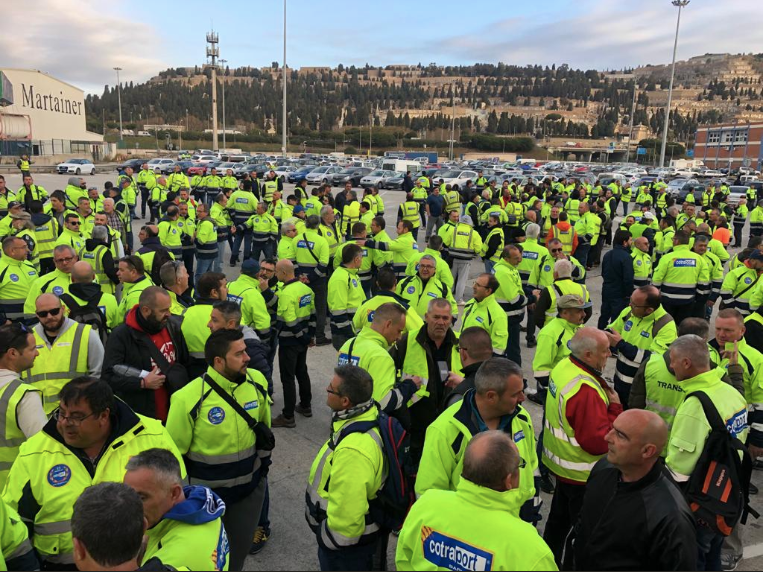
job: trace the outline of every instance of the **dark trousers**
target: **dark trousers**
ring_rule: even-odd
[[[269,240],[268,241],[258,242],[253,242],[251,248],[251,258],[259,262],[260,256],[264,254],[264,258],[273,258],[274,254],[275,243]],[[245,256],[246,259],[250,256]]]
[[[631,389],[632,385],[624,382],[620,379],[618,375],[615,375],[614,384],[614,388],[617,393],[619,397],[624,410],[628,408],[628,402]]]
[[[243,569],[244,563],[252,544],[253,537],[259,521],[259,516],[263,501],[266,484],[262,479],[252,493],[235,503],[226,503],[226,509],[222,519],[228,537],[230,550],[229,557],[229,571],[239,571]]]
[[[581,245],[579,244],[575,251],[573,255],[585,269],[588,265],[587,263],[589,258],[589,254],[591,250],[591,244],[585,244]]]
[[[374,543],[346,548],[339,550],[329,550],[319,546],[318,555],[321,571],[350,571],[365,570],[372,571],[387,570],[386,556],[388,544],[388,533],[382,533],[379,539]]]
[[[140,202],[142,218],[145,219],[150,193],[150,192],[144,185],[140,189]]]
[[[673,318],[677,327],[686,318],[693,317],[695,314],[695,308],[693,303],[689,303],[680,305],[672,304],[664,302],[664,297],[663,299],[663,307]]]
[[[264,498],[261,510],[260,515],[258,526],[263,528],[269,531],[270,527],[269,514],[269,487],[266,477],[265,480],[265,491]]]
[[[253,235],[251,229],[247,229],[242,232],[239,230],[235,233],[233,246],[231,250],[231,261],[232,263],[237,260],[241,247],[242,241],[244,244],[244,261],[250,257],[252,249],[252,243]]]
[[[520,345],[521,333],[521,316],[519,317],[509,317],[508,322],[508,344],[506,350],[506,357],[521,366],[522,366]]]
[[[582,506],[585,490],[585,485],[573,485],[556,478],[556,484],[548,518],[544,532],[543,538],[553,553],[557,565],[561,566],[562,558],[566,539],[577,519]]]
[[[311,407],[311,383],[306,361],[308,347],[304,345],[280,345],[278,350],[279,356],[279,371],[284,394],[284,403],[283,416],[293,419],[297,396],[294,382],[296,377],[299,388],[300,406],[307,408]]]
[[[601,253],[603,248],[604,242],[604,237],[600,236],[596,244],[592,246],[591,250],[588,257],[588,266],[600,265],[601,261]]]
[[[527,316],[526,339],[529,342],[535,340],[535,332],[534,311],[530,309],[530,305],[527,308]]]
[[[326,337],[326,333],[325,333],[328,309],[327,302],[327,278],[320,278],[322,279],[312,280],[309,285],[312,288],[315,295],[316,321],[316,338],[321,339]]]
[[[702,571],[721,571],[721,554],[724,537],[705,526],[697,525],[697,570]]]
[[[194,287],[194,270],[195,248],[189,249],[183,249],[182,254],[182,259],[189,276],[189,286]]]
[[[744,226],[744,224],[739,225],[734,223],[733,227],[734,247],[742,247],[742,233]]]
[[[599,316],[597,327],[601,330],[605,329],[607,325],[616,319],[622,311],[628,304],[629,300],[626,298],[614,298],[607,296],[602,296],[602,303],[600,317]]]

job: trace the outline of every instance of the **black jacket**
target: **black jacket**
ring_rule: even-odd
[[[617,299],[629,298],[634,289],[633,284],[634,271],[633,270],[633,260],[631,256],[630,251],[621,245],[615,245],[613,249],[605,254],[602,262],[601,273],[603,279],[602,294],[602,299],[608,298]]]
[[[696,570],[697,546],[694,517],[679,490],[665,474],[663,465],[660,460],[645,477],[634,483],[622,483],[620,471],[603,458],[594,467],[588,481],[582,507],[574,532],[574,564],[576,570]]]
[[[761,352],[763,352],[763,325],[762,325],[754,320],[750,320],[745,322],[746,331],[744,337],[748,345]]]
[[[141,378],[136,376],[126,376],[116,373],[113,369],[115,365],[127,365],[147,371],[152,371],[152,360],[148,349],[139,337],[139,333],[124,322],[118,326],[112,331],[106,344],[104,360],[102,371],[102,378],[108,382],[116,395],[128,404],[135,412],[155,419],[155,403],[152,389],[141,389]],[[187,365],[189,361],[188,349],[181,332],[181,321],[173,315],[167,324],[168,331],[175,347],[176,355],[176,363]],[[179,389],[168,384],[170,393]]]
[[[468,366],[462,367],[462,373],[465,375],[463,381],[451,391],[449,395],[447,396],[444,408],[446,408],[461,400],[466,392],[470,389],[474,389],[476,373],[483,362],[477,362]]]

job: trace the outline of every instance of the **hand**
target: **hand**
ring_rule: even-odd
[[[159,372],[158,368],[154,368],[144,379],[144,384],[145,388],[155,390],[161,388],[165,381],[165,376]]]
[[[722,357],[729,360],[729,365],[738,365],[738,342],[734,342],[734,350],[725,350],[720,352]]]
[[[755,445],[748,444],[748,449],[753,460],[754,461],[758,458],[762,456],[763,456],[763,448],[755,446]]]
[[[607,394],[610,404],[614,403],[617,404],[621,404],[621,401],[617,392],[615,391],[605,383],[604,388],[606,394]]]
[[[302,274],[304,275],[300,275],[298,279],[303,283],[305,284],[309,284],[310,282],[309,278],[306,275]]]
[[[533,289],[532,291],[533,297],[534,295],[537,300],[541,295],[541,290],[537,289]]]
[[[424,382],[424,379],[419,376],[412,376],[409,378],[413,381],[417,388],[421,388]]]
[[[709,300],[706,303],[706,305],[708,308],[712,308],[714,306],[715,302],[716,301]]]
[[[269,280],[265,278],[261,277],[258,278],[259,283],[259,287],[261,291],[266,291],[269,287]]]
[[[234,234],[236,234],[236,228],[237,227],[233,226],[231,228],[230,226],[230,231]]]
[[[622,340],[622,336],[617,331],[611,330],[613,331],[604,331],[604,332],[608,339],[611,347],[616,347],[618,343]]]
[[[451,389],[456,387],[464,381],[464,377],[458,375],[451,371],[446,379],[445,386]]]

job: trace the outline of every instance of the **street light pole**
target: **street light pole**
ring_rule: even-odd
[[[632,105],[630,114],[629,137],[628,144],[626,150],[626,158],[625,162],[628,163],[629,159],[631,143],[632,143],[632,138],[634,122],[634,116],[636,100],[636,94],[637,84],[634,78],[633,96]]]
[[[227,150],[226,137],[226,127],[225,104],[225,64],[227,64],[227,60],[223,59],[218,60],[222,66],[221,65],[222,71],[222,111],[223,133],[223,148]]]
[[[121,67],[113,67],[117,74],[117,85],[118,97],[119,119],[120,131],[119,136],[121,142],[123,139],[123,127],[122,118],[121,95],[121,86],[120,82],[119,73],[122,69]]]
[[[286,103],[287,88],[286,47],[286,11],[287,5],[286,0],[284,0],[283,7],[283,61],[282,72],[283,94],[283,104],[282,137],[282,153],[284,158],[286,158],[287,152],[287,101]]]
[[[668,98],[666,107],[665,118],[659,164],[660,168],[664,167],[670,114],[670,109],[672,98],[672,92],[674,80],[675,64],[681,12],[682,8],[689,4],[690,0],[672,0],[672,5],[678,7],[678,12],[675,36],[673,54],[669,87]]]

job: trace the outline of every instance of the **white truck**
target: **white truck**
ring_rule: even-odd
[[[422,169],[422,164],[419,162],[414,160],[392,159],[384,159],[381,169],[384,170],[388,170],[398,172],[403,174],[409,172],[415,173]]]

